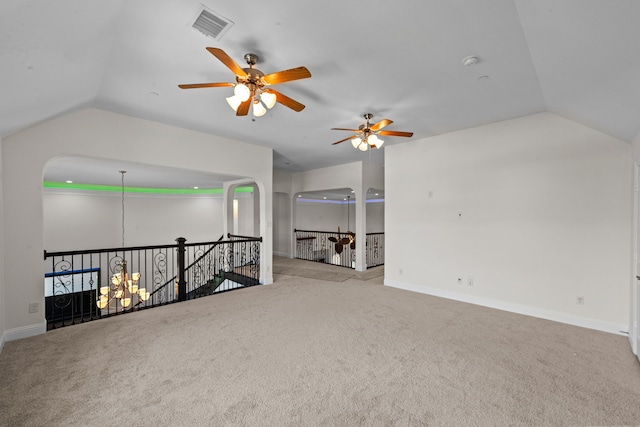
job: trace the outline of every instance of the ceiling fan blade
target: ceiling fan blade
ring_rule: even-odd
[[[217,58],[225,65],[235,74],[239,76],[243,76],[243,77],[248,75],[246,71],[241,67],[230,57],[222,50],[218,48],[208,47],[206,49]]]
[[[350,248],[353,250],[355,250],[356,246],[355,240],[353,240],[350,244]]]
[[[268,90],[276,95],[276,101],[294,110],[295,111],[299,112],[306,107],[302,104],[284,95],[279,92],[272,89]]]
[[[240,104],[236,112],[236,116],[246,116],[248,113],[251,104],[254,98],[250,97],[248,97],[250,98]]]
[[[413,136],[413,132],[392,131],[386,130],[382,130],[384,131],[380,131],[376,134],[386,136],[392,136],[409,137]]]
[[[328,240],[332,242],[337,243],[337,239],[334,237],[328,237]]]
[[[227,82],[225,83],[210,83],[188,84],[181,84],[177,86],[182,89],[205,88],[216,87],[231,87],[236,86],[232,83]]]
[[[337,254],[341,254],[343,250],[343,245],[339,243],[336,243],[335,245],[335,249]]]
[[[370,126],[370,130],[373,131],[377,131],[393,123],[394,122],[388,119],[384,119]]]
[[[311,77],[311,73],[309,71],[305,66],[295,68],[281,71],[269,74],[263,76],[263,80],[269,85],[273,85],[290,81],[302,79]]]
[[[351,139],[355,136],[351,136],[349,137],[344,139],[336,142],[332,143],[332,145],[335,145]]]
[[[362,133],[362,130],[360,129],[356,129],[338,128],[331,128],[331,130],[336,130],[349,131],[357,133]]]
[[[340,244],[345,245],[349,244],[350,243],[350,239],[347,237],[343,238],[340,239]]]

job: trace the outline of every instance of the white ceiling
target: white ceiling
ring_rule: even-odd
[[[437,0],[411,0],[352,2],[341,0],[310,1],[150,0],[3,0],[0,4],[0,136],[6,136],[46,119],[89,106],[161,122],[274,148],[274,167],[297,171],[364,160],[382,163],[384,149],[361,153],[347,142],[332,147],[331,143],[350,136],[331,127],[358,127],[365,112],[374,113],[374,121],[387,117],[395,122],[386,129],[414,132],[414,138],[384,138],[390,145],[543,111],[553,112],[628,142],[640,133],[640,25],[640,2],[636,0]],[[257,68],[268,73],[305,65],[313,77],[276,86],[279,91],[307,106],[299,113],[279,104],[261,118],[236,117],[225,101],[232,88],[180,90],[177,84],[234,81],[231,71],[204,49],[208,46],[221,48],[243,67],[243,55],[251,51],[260,57]],[[203,4],[235,23],[220,41],[209,38],[191,27]],[[462,58],[478,54],[480,63],[469,67],[462,65]]]

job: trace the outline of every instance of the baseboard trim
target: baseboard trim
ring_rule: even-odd
[[[26,338],[46,333],[46,321],[39,324],[31,325],[12,329],[5,331],[4,336],[7,342],[10,341]]]
[[[519,314],[530,316],[586,328],[624,336],[628,336],[627,325],[623,325],[576,316],[553,311],[496,300],[469,295],[425,286],[406,283],[385,279],[383,284],[387,286],[410,291],[453,300],[482,306]]]

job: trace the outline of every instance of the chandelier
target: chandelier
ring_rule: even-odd
[[[99,288],[100,295],[96,303],[99,309],[104,309],[114,300],[120,303],[123,308],[127,308],[131,305],[133,297],[136,295],[139,301],[146,301],[151,295],[143,288],[139,288],[138,282],[141,276],[139,272],[133,273],[129,273],[127,267],[127,263],[124,258],[125,238],[125,214],[124,195],[125,191],[124,186],[124,175],[127,171],[121,170],[122,194],[122,240],[123,254],[119,272],[115,274],[111,277],[111,284]]]

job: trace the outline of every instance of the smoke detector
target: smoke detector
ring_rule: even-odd
[[[465,57],[462,61],[462,64],[466,66],[471,66],[477,64],[479,61],[479,57],[475,55]]]

